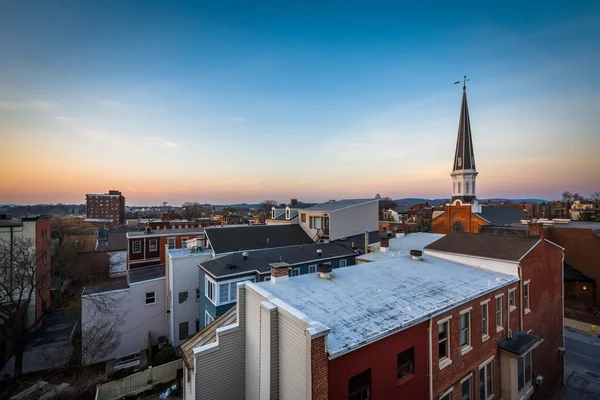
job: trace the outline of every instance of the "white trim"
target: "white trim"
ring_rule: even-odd
[[[460,312],[459,314],[461,315],[471,311],[472,310],[472,306],[469,307],[461,311]]]
[[[541,239],[537,241],[523,256],[518,259],[518,263],[519,262],[525,258],[541,241]]]
[[[507,301],[507,305],[508,307],[509,313],[517,309],[516,304],[516,287],[513,288],[508,290]],[[510,296],[511,292],[514,293],[513,297],[515,305],[511,306],[510,303]]]
[[[174,236],[176,237],[167,237],[167,245],[166,243],[168,250],[172,249],[176,249],[176,238],[178,237]],[[174,246],[171,248],[169,244],[169,242],[172,238],[174,242]]]
[[[207,322],[208,318],[206,317],[210,317],[211,321],[211,324],[217,318],[215,318],[207,311],[209,310],[205,310],[205,316],[204,327],[208,326],[210,324],[208,323]]]
[[[156,291],[152,291],[150,292],[145,292],[145,305],[148,306],[156,304],[157,300]],[[153,302],[149,303],[147,302],[148,298],[147,295],[149,294],[152,293],[154,298]]]
[[[449,388],[439,396],[439,399],[442,399],[443,397],[448,395],[452,393],[454,388],[452,385],[450,388]]]
[[[342,259],[341,261],[340,259],[338,264],[340,268],[345,267],[347,267],[347,259]],[[344,265],[342,266],[341,264],[343,261]]]
[[[482,363],[478,366],[478,370],[482,369],[482,368],[490,362],[494,360],[495,356],[495,354],[487,359]]]
[[[496,295],[495,298],[503,297],[504,295],[504,293],[503,293]]]
[[[460,380],[460,384],[461,384],[465,381],[472,378],[473,374],[473,372],[471,372],[468,374]]]
[[[472,323],[471,315],[472,307],[469,308],[460,312],[460,316],[461,318],[459,327],[460,333],[459,340],[462,340],[462,330],[463,332],[462,323],[462,318],[468,313],[467,322],[467,343],[465,344],[460,343],[461,347],[461,355],[465,354],[472,350],[472,343],[471,339],[472,327]]]
[[[489,303],[491,299],[490,300],[489,298],[485,300],[480,302],[480,305],[484,306],[482,305]]]
[[[301,271],[299,267],[291,269],[291,275],[289,276],[299,276]],[[296,275],[294,275],[294,272],[296,272]]]
[[[559,245],[545,238],[544,237],[544,241],[545,241],[555,246],[564,251],[564,247],[562,247]]]
[[[481,306],[481,312],[482,320],[481,322],[483,323],[483,310],[485,306],[486,314],[486,321],[485,319],[486,325],[486,333],[483,333],[483,324],[482,326],[482,342],[484,342],[489,339],[490,335],[489,328],[490,326],[489,319],[490,321],[489,298],[488,301],[482,303]]]
[[[317,271],[317,269],[318,265],[316,264],[312,264],[314,265],[309,265],[308,268],[308,273],[316,273]],[[312,271],[311,272],[311,268],[313,268],[314,266],[314,270]]]
[[[216,281],[209,277],[210,276],[205,275],[205,297],[212,303],[216,306],[217,306],[217,285]],[[213,294],[214,298],[214,302],[208,295],[208,284],[209,282],[213,284],[214,286]]]
[[[446,367],[452,363],[451,354],[451,331],[450,320],[451,316],[450,316],[438,322],[438,365],[440,370]],[[439,326],[443,324],[447,324],[446,335],[446,351],[447,355],[443,358],[440,358],[439,349]]]
[[[439,325],[448,321],[452,318],[452,315],[451,315],[449,316],[448,316],[444,318],[437,321],[438,326]]]
[[[132,241],[132,254],[137,254],[141,253],[141,240],[136,240]],[[139,245],[139,249],[136,251],[135,249],[137,243]]]
[[[216,296],[217,306],[228,304],[235,303],[237,302],[237,283],[246,281],[255,282],[257,277],[251,276],[249,277],[245,277],[236,279],[226,280],[222,280],[216,281]],[[223,302],[220,301],[221,289],[221,285],[228,285],[228,300]],[[232,301],[232,293],[235,292],[236,296]],[[234,291],[232,291],[231,287],[232,283],[234,286]]]

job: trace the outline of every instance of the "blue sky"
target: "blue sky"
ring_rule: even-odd
[[[479,197],[557,197],[566,189],[586,195],[600,190],[599,132],[600,2],[433,2],[417,7],[407,2],[254,2],[62,1],[28,2],[0,2],[0,126],[7,156],[0,160],[0,202],[81,202],[85,193],[119,188],[132,204],[193,201],[220,202],[259,201],[266,198],[319,200],[348,197],[370,197],[377,193],[394,197],[442,197],[450,195],[451,181],[449,177],[456,138],[461,91],[453,82],[467,74],[471,79],[468,92],[478,176]]]

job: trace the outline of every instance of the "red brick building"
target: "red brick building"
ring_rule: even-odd
[[[125,198],[120,191],[115,190],[111,190],[107,193],[103,194],[86,194],[86,205],[87,219],[96,220],[106,220],[115,225],[125,225]]]

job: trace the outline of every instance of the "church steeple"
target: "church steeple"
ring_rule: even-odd
[[[472,141],[470,122],[466,92],[466,75],[463,82],[463,91],[456,147],[453,168],[451,175],[453,182],[453,191],[452,202],[456,203],[457,199],[461,203],[471,204],[476,200],[475,183],[477,174]]]

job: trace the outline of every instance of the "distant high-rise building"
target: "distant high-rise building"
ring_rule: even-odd
[[[117,190],[109,190],[109,192],[104,194],[86,194],[87,218],[90,219],[105,220],[102,222],[111,222],[116,225],[125,225],[125,197]]]

